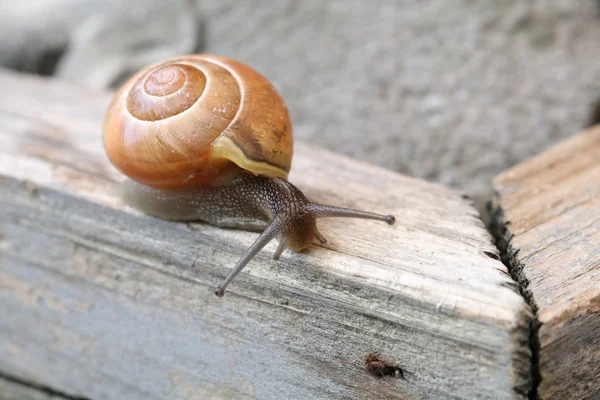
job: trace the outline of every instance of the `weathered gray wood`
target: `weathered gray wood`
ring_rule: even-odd
[[[202,223],[174,223],[152,218],[123,205],[116,194],[120,177],[108,163],[101,148],[100,125],[110,94],[89,92],[56,82],[0,71],[0,190],[0,283],[0,370],[71,393],[95,399],[320,398],[428,398],[497,399],[522,398],[529,386],[530,356],[527,341],[531,314],[502,263],[473,207],[465,197],[444,187],[406,177],[298,143],[291,179],[313,200],[397,215],[398,223],[391,227],[378,222],[332,219],[318,222],[329,243],[300,254],[286,252],[278,262],[270,259],[275,247],[271,245],[239,276],[223,299],[215,298],[213,291],[257,234],[216,228]],[[397,361],[406,371],[406,380],[374,378],[364,371],[364,355],[376,351]]]
[[[598,398],[600,394],[600,125],[561,143],[536,157],[501,174],[494,181],[495,194],[493,205],[496,231],[518,278],[537,313],[539,324],[539,372],[541,379],[538,392],[541,399],[569,399]]]
[[[54,391],[36,384],[35,382],[31,383],[27,383],[19,382],[13,379],[9,379],[8,377],[0,376],[0,400],[87,400],[81,397],[73,397],[63,393],[58,393]]]
[[[73,398],[66,397],[53,393],[49,393],[39,388],[23,384],[1,377],[0,378],[0,400],[73,400]]]

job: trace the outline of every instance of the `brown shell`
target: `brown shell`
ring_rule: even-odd
[[[103,128],[103,141],[109,159],[121,172],[137,182],[156,187],[176,187],[209,183],[234,164],[257,175],[286,178],[291,166],[293,151],[292,125],[284,101],[267,79],[246,65],[226,57],[209,55],[189,55],[164,61],[141,70],[119,89],[107,110]]]

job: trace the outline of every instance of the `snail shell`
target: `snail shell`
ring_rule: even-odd
[[[123,174],[140,183],[155,187],[175,187],[209,184],[234,164],[256,175],[287,178],[293,154],[293,138],[291,121],[284,101],[266,78],[248,66],[226,57],[209,55],[189,55],[171,59],[152,65],[135,74],[116,94],[108,109],[104,122],[103,133],[104,146],[110,160]]]

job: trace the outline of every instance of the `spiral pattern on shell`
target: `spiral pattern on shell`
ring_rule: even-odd
[[[284,102],[272,85],[260,74],[244,64],[225,57],[205,55],[190,55],[169,60],[147,67],[132,77],[115,95],[104,120],[103,133],[104,146],[111,162],[128,177],[141,183],[158,187],[179,187],[187,185],[209,184],[225,171],[231,170],[233,164],[256,175],[287,177],[291,164],[293,145],[291,122]]]

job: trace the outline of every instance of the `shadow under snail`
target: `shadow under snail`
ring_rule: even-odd
[[[122,195],[125,202],[148,214],[170,220],[201,220],[220,227],[237,228],[262,232],[215,292],[220,298],[231,281],[266,244],[275,238],[280,242],[273,257],[277,260],[285,248],[300,251],[310,246],[315,238],[323,244],[327,241],[317,230],[316,219],[322,217],[348,217],[378,220],[393,224],[395,217],[309,202],[300,190],[286,180],[291,165],[293,150],[292,126],[284,101],[267,79],[248,66],[226,57],[210,55],[188,55],[167,60],[142,69],[119,89],[108,108],[103,125],[103,141],[106,152],[113,165],[128,178],[122,185]]]

